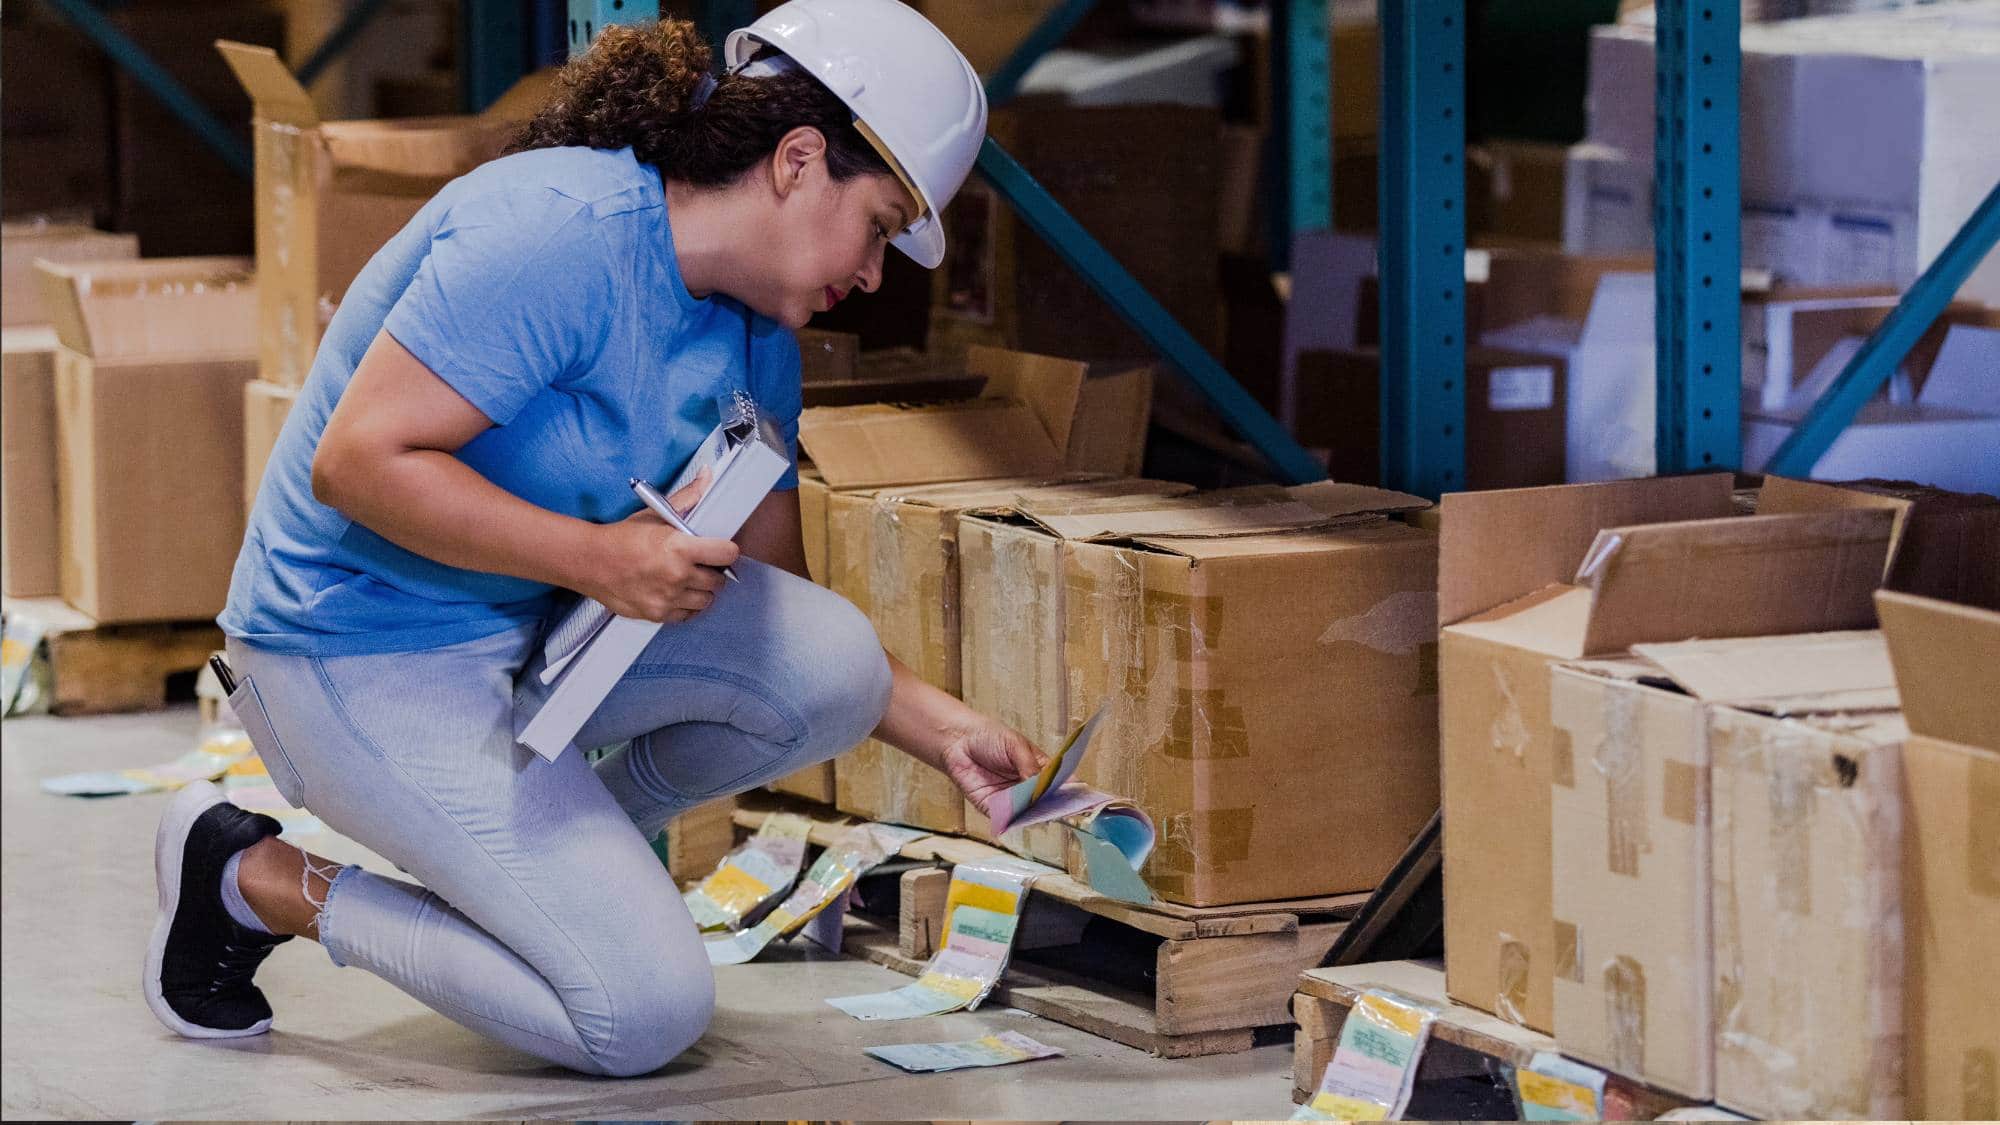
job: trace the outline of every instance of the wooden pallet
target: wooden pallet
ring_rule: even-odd
[[[5,599],[5,614],[31,616],[46,625],[45,641],[52,688],[51,709],[55,714],[72,715],[156,709],[166,706],[170,676],[197,673],[211,653],[224,647],[222,631],[209,621],[122,625],[102,625],[56,598]]]
[[[1278,903],[1206,908],[1161,904],[1142,908],[1107,898],[1065,874],[1037,879],[1022,917],[1013,959],[988,1003],[1007,1005],[1165,1057],[1190,1057],[1246,1051],[1259,1041],[1259,1031],[1289,1025],[1288,1003],[1301,969],[1317,963],[1367,897],[1361,894]],[[928,836],[902,848],[901,858],[935,865],[864,883],[862,903],[847,932],[848,952],[909,975],[919,973],[937,948],[951,866],[1006,854],[981,842],[950,836]],[[802,813],[814,822],[808,840],[823,847],[853,820],[822,807],[747,795],[737,824],[754,828],[774,807]]]
[[[1382,986],[1430,1002],[1439,1008],[1419,1070],[1420,1081],[1498,1073],[1529,1065],[1537,1053],[1558,1051],[1554,1038],[1445,998],[1442,961],[1427,959],[1308,969],[1301,976],[1291,1005],[1297,1024],[1294,1043],[1294,1103],[1309,1101],[1332,1056],[1345,1018],[1365,989]],[[1653,1120],[1666,1111],[1688,1105],[1689,1101],[1610,1075],[1606,1085],[1606,1120]]]

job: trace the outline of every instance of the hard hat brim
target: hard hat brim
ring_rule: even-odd
[[[918,228],[898,236],[891,242],[897,249],[926,269],[936,269],[942,262],[945,252],[946,244],[939,217],[933,213]]]

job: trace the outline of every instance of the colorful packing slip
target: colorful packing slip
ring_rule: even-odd
[[[734,930],[740,928],[744,920],[788,890],[797,878],[804,857],[810,821],[796,814],[774,813],[768,816],[752,839],[726,856],[700,884],[684,894],[684,901],[697,926],[704,931]]]
[[[1060,873],[1050,867],[1012,857],[996,857],[958,865],[953,871],[945,908],[946,925],[940,949],[915,982],[887,992],[829,999],[829,1004],[861,1020],[897,1020],[977,1008],[999,979],[1005,967],[1031,882],[1038,877]]]
[[[794,934],[838,902],[843,908],[848,894],[860,877],[911,841],[930,834],[922,831],[883,824],[859,824],[847,829],[837,841],[825,849],[793,892],[752,928],[707,940],[706,948],[711,965],[739,965],[752,959],[773,941]]]
[[[973,1040],[938,1044],[908,1044],[872,1047],[865,1051],[869,1055],[912,1073],[929,1073],[976,1067],[988,1067],[1062,1056],[1064,1052],[1016,1032],[1002,1032]]]
[[[1361,993],[1342,1027],[1334,1054],[1312,1099],[1294,1114],[1292,1120],[1334,1120],[1357,1121],[1398,1119],[1407,1107],[1424,1047],[1437,1010],[1417,999],[1388,989],[1370,988]]]

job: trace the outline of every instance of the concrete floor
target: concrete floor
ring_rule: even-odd
[[[1206,1059],[1167,1061],[1020,1013],[994,1009],[889,1024],[856,1022],[822,1003],[823,998],[894,987],[908,979],[866,963],[833,958],[803,942],[769,951],[759,963],[718,970],[719,1009],[709,1033],[692,1051],[657,1075],[632,1081],[591,1078],[552,1068],[462,1029],[359,969],[337,970],[315,945],[297,940],[276,951],[258,978],[278,1014],[272,1034],[224,1044],[183,1041],[156,1024],[138,992],[141,958],[154,911],[150,843],[164,794],[88,801],[43,795],[39,779],[78,770],[135,767],[172,759],[190,744],[197,722],[192,706],[155,714],[78,719],[26,718],[0,724],[0,838],[5,839],[0,926],[0,1111],[7,1119],[445,1119],[1270,1119],[1290,1116],[1290,1046]],[[1014,1028],[1068,1052],[1064,1059],[930,1076],[905,1075],[861,1053],[870,1044],[967,1039]],[[350,841],[322,834],[309,845],[336,860],[394,870]]]

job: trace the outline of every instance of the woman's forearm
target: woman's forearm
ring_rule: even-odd
[[[944,770],[944,753],[954,739],[979,719],[978,714],[960,700],[924,681],[913,670],[891,655],[892,687],[889,707],[874,735],[932,767]]]
[[[418,449],[380,458],[359,471],[333,469],[315,476],[315,493],[352,519],[394,543],[424,557],[462,569],[513,576],[569,589],[582,589],[592,552],[589,539],[597,525],[546,510],[498,487],[450,453]]]

